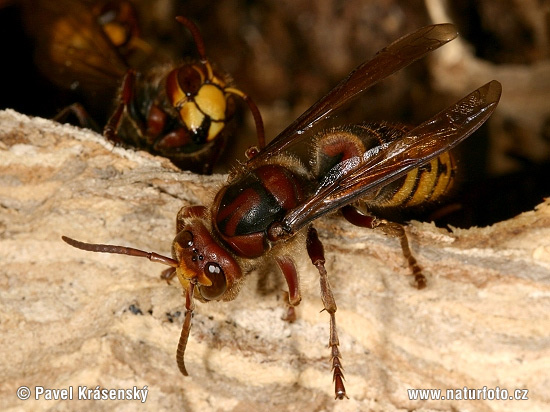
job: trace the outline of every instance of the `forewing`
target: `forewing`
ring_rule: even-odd
[[[102,91],[108,87],[116,87],[127,69],[127,64],[117,51],[103,31],[91,9],[83,1],[57,0],[27,0],[24,4],[24,16],[27,29],[36,42],[36,61],[42,72],[53,82],[62,87],[74,89],[79,88],[86,92]]]
[[[491,81],[473,92],[458,102],[412,130],[400,139],[368,151],[362,156],[349,159],[335,166],[320,183],[313,196],[300,206],[288,212],[283,221],[283,227],[293,233],[317,217],[355,201],[369,192],[387,184],[445,152],[451,149],[474,132],[490,117],[499,101],[502,87],[498,81]]]
[[[274,139],[256,156],[249,161],[248,166],[253,167],[260,161],[275,155],[288,146],[310,136],[306,132],[321,121],[327,118],[336,110],[376,83],[457,37],[456,27],[451,24],[438,24],[424,27],[397,40],[378,52],[372,59],[361,64],[325,96],[319,100]]]

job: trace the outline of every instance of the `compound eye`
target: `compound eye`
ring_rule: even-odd
[[[178,69],[177,76],[179,86],[183,93],[184,93],[188,96],[195,96],[198,92],[203,84],[204,80],[201,75],[194,66],[190,65],[184,65]]]
[[[180,248],[188,248],[192,246],[193,246],[193,236],[191,232],[187,231],[180,231],[176,236],[173,243],[177,243]]]
[[[222,269],[217,263],[210,262],[205,265],[205,274],[208,279],[211,280],[212,284],[211,286],[200,285],[199,288],[200,293],[204,299],[209,300],[214,300],[218,298],[223,295],[227,288],[227,284],[225,275]]]

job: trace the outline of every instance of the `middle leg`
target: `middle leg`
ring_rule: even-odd
[[[330,314],[330,331],[329,346],[331,349],[331,353],[333,376],[333,380],[335,384],[335,398],[342,399],[347,397],[344,384],[343,368],[340,360],[341,356],[338,348],[339,344],[335,319],[335,313],[337,308],[324,264],[325,264],[324,249],[322,243],[318,237],[316,229],[310,226],[308,230],[307,239],[307,248],[308,254],[312,262],[319,272],[320,280],[321,297],[325,310]]]

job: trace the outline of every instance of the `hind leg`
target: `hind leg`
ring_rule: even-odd
[[[373,229],[379,229],[388,235],[399,239],[403,254],[407,260],[411,273],[414,278],[413,285],[420,290],[426,287],[427,280],[411,251],[405,230],[402,225],[382,219],[360,213],[357,209],[351,206],[346,206],[342,208],[342,215],[351,223],[357,226]]]

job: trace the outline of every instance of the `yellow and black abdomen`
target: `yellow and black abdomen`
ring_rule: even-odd
[[[374,195],[369,196],[365,201],[367,205],[373,207],[377,210],[389,208],[415,208],[439,201],[449,192],[453,184],[455,172],[455,163],[452,155],[448,151],[444,153],[418,168],[412,170],[400,178],[384,186]],[[361,138],[369,141],[374,140],[381,144],[399,139],[409,131],[412,127],[398,124],[383,123],[369,126],[368,133]]]
[[[441,200],[442,197],[449,192],[453,184],[455,168],[454,159],[450,153],[446,152],[424,165],[411,171],[404,176],[389,184],[381,188],[375,197],[366,202],[379,208],[392,207],[415,207]]]
[[[455,162],[450,152],[445,152],[418,168],[412,170],[405,175],[373,192],[366,195],[361,201],[370,209],[374,211],[380,211],[386,209],[413,208],[437,202],[449,192],[453,185],[455,170]],[[316,168],[314,172],[318,178],[328,173],[330,169],[338,163],[353,156],[360,156],[366,151],[399,139],[412,129],[410,126],[381,122],[383,123],[368,123],[332,129],[320,134],[316,140],[314,150],[316,157],[314,161]]]

